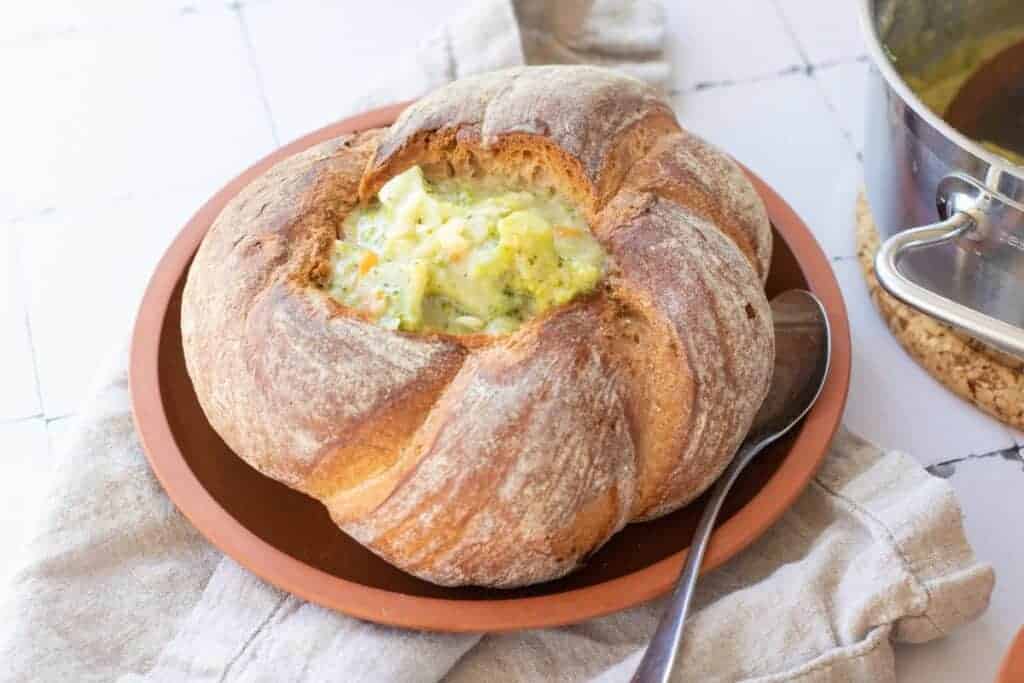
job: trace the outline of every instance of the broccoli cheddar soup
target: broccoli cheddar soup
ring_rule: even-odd
[[[427,180],[419,167],[413,167],[385,183],[374,202],[347,215],[334,248],[328,292],[342,304],[370,315],[380,326],[408,331],[441,331],[456,334],[478,332],[497,334],[514,330],[525,320],[593,289],[604,273],[605,255],[579,211],[550,190],[509,189],[493,181]]]

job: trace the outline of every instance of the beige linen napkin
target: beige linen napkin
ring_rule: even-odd
[[[0,615],[0,678],[6,681],[441,681],[628,681],[661,612],[661,600],[577,626],[493,636],[432,634],[377,626],[322,609],[268,586],[208,545],[169,502],[149,470],[131,422],[125,355],[122,351],[104,369],[59,469],[50,504]],[[701,581],[683,652],[687,681],[893,681],[893,640],[916,642],[939,638],[985,609],[994,582],[991,568],[976,561],[964,537],[958,506],[947,483],[928,475],[908,456],[879,449],[843,431],[836,440],[826,463],[796,505],[756,544]],[[473,6],[426,45],[413,72],[400,76],[379,98],[398,99],[467,73],[531,61],[592,61],[619,67],[653,82],[666,83],[667,67],[661,59],[662,29],[659,7],[651,2],[565,2],[488,0]]]

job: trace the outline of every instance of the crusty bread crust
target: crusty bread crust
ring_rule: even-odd
[[[245,188],[220,214],[196,255],[184,292],[181,327],[188,370],[208,420],[233,450],[259,471],[321,500],[340,527],[388,561],[426,580],[447,585],[517,586],[556,578],[571,571],[627,523],[663,515],[693,500],[719,475],[747,430],[770,382],[774,349],[770,311],[762,286],[771,249],[770,225],[758,194],[731,160],[679,127],[667,103],[640,81],[592,67],[525,67],[466,79],[440,89],[408,108],[390,129],[343,136],[284,160]],[[385,330],[332,300],[323,289],[332,245],[344,216],[391,177],[417,163],[431,176],[498,176],[512,183],[552,187],[580,206],[609,257],[609,272],[597,291],[529,322],[505,337],[408,334]]]

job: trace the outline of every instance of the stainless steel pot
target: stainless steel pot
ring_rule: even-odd
[[[1014,25],[1024,25],[1024,0],[860,0],[863,30],[874,67],[869,78],[864,162],[869,204],[884,242],[876,258],[876,272],[883,287],[896,298],[1003,351],[1024,357],[1024,169],[994,154],[952,128],[928,109],[909,88],[899,72],[917,74],[947,55],[964,36],[980,37]]]

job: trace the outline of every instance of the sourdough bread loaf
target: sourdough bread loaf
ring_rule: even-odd
[[[384,559],[423,579],[446,585],[518,586],[556,578],[570,572],[626,524],[666,514],[693,500],[720,474],[745,434],[770,382],[774,348],[770,312],[763,288],[772,249],[766,209],[740,169],[730,159],[679,126],[667,102],[642,82],[591,66],[522,67],[464,79],[432,93],[409,107],[390,128],[342,136],[284,160],[253,182],[225,207],[203,242],[188,275],[182,305],[182,330],[187,366],[205,415],[230,447],[257,470],[322,501],[338,525]],[[326,295],[331,250],[346,214],[372,200],[385,181],[415,164],[430,177],[505,179],[510,185],[551,189],[580,207],[607,256],[607,270],[596,290],[524,323],[517,331],[505,335],[413,333],[385,329]]]

